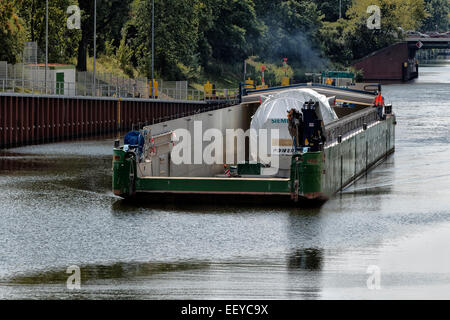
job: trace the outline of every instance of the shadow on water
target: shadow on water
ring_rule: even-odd
[[[119,199],[112,204],[112,212],[117,215],[128,214],[135,214],[141,212],[148,212],[148,210],[161,210],[165,211],[198,214],[218,214],[241,213],[259,213],[263,212],[268,213],[291,212],[309,215],[313,212],[319,212],[325,202],[307,202],[299,204],[291,203],[277,203],[277,202],[261,204],[261,199],[248,202],[236,202],[235,199],[223,199],[223,201],[203,201],[205,199],[198,199],[194,201],[160,201],[142,198],[134,198],[132,199]]]
[[[48,159],[36,158],[35,156],[25,157],[22,155],[16,157],[9,155],[6,157],[0,155],[0,173],[4,172],[19,171],[31,171],[31,172],[39,170],[43,172],[47,172],[47,171],[52,169],[54,166],[58,165],[59,159],[54,159],[52,160]]]
[[[139,277],[150,277],[154,275],[174,272],[200,270],[209,268],[210,264],[205,262],[187,262],[169,263],[147,262],[126,263],[120,262],[110,265],[92,265],[80,266],[80,275],[82,283],[99,280],[128,279]],[[65,284],[71,273],[67,273],[66,270],[50,270],[46,271],[38,272],[15,276],[11,278],[7,278],[0,282],[12,284],[38,285],[45,284]]]
[[[288,256],[288,260],[287,265],[290,270],[296,271],[300,270],[317,271],[321,271],[322,267],[324,256],[322,249],[309,248],[305,249],[299,249],[295,250]]]
[[[31,192],[42,191],[46,190],[65,193],[82,192],[86,191],[105,194],[111,192],[112,174],[109,168],[111,164],[111,158],[107,156],[92,158],[85,158],[73,155],[65,156],[58,155],[36,154],[4,152],[0,154],[0,176],[6,184],[10,187]],[[13,185],[10,181],[14,181]]]

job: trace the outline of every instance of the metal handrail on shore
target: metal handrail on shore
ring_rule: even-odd
[[[154,99],[192,101],[237,101],[239,97],[239,89],[215,89],[213,93],[206,95],[204,91],[193,89],[165,88],[159,88],[157,93],[152,98],[151,89],[148,85],[144,86],[124,86],[104,84],[98,84],[93,93],[93,85],[85,83],[71,82],[47,81],[18,79],[0,79],[0,92],[17,93],[35,95],[52,95],[74,97],[78,96],[87,97],[110,97]]]

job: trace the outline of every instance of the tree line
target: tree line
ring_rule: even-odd
[[[158,77],[169,79],[195,78],[199,73],[221,74],[223,65],[240,65],[250,56],[260,61],[279,62],[285,57],[295,69],[314,71],[332,67],[348,67],[352,61],[399,40],[405,35],[402,31],[419,29],[445,31],[449,30],[450,3],[446,0],[332,0],[155,0],[155,71]],[[124,71],[132,75],[134,70],[147,77],[151,76],[152,0],[97,0],[97,53],[114,56]],[[87,69],[87,57],[93,55],[93,26],[94,0],[50,0],[49,5],[49,61],[63,63],[76,63],[78,70],[83,71]],[[37,41],[39,48],[45,48],[45,0],[7,0],[0,3],[0,60],[6,60],[12,63],[20,61],[24,41]],[[66,27],[67,9],[71,5],[78,5],[81,10],[81,30],[71,30]],[[381,30],[367,29],[368,5],[378,5],[381,10]]]

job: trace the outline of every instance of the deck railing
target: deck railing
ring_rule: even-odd
[[[356,112],[341,119],[333,122],[327,125],[325,129],[326,133],[327,144],[331,144],[338,140],[339,137],[345,138],[345,136],[349,134],[358,130],[363,129],[364,125],[370,125],[378,120],[378,115],[376,109],[371,107],[366,108],[366,109]]]

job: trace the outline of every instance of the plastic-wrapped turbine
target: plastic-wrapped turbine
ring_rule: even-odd
[[[250,160],[253,162],[259,162],[264,164],[274,166],[266,160],[278,156],[279,169],[276,175],[282,177],[288,177],[290,172],[291,157],[294,150],[292,138],[288,129],[288,120],[287,115],[290,109],[296,109],[301,113],[304,103],[311,100],[319,103],[318,117],[323,121],[325,126],[329,123],[338,119],[336,114],[329,104],[328,98],[324,95],[318,93],[311,89],[292,89],[269,96],[261,105],[253,116],[251,123],[250,128],[253,133],[250,137]],[[267,134],[267,140],[264,135],[265,131]],[[263,153],[267,151],[267,158]],[[262,143],[267,143],[266,147]]]

